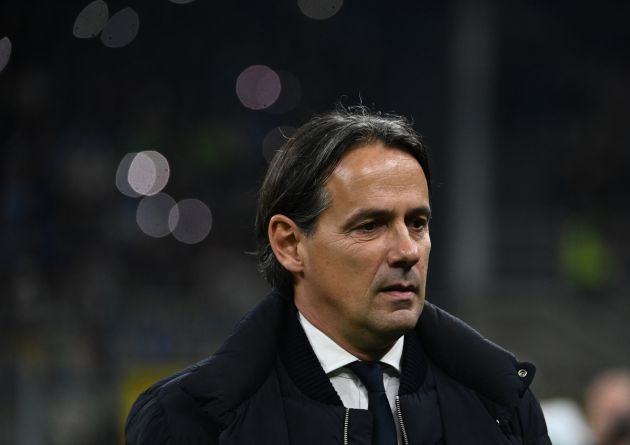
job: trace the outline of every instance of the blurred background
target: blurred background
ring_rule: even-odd
[[[432,149],[434,174],[432,252],[427,298],[464,319],[485,335],[538,366],[534,389],[545,403],[565,403],[580,421],[585,389],[602,370],[630,366],[630,124],[630,2],[454,0],[435,1],[281,0],[151,0],[43,1],[3,0],[0,4],[0,444],[122,444],[122,426],[130,404],[143,389],[158,378],[212,353],[246,310],[269,291],[256,269],[253,229],[257,190],[270,157],[290,132],[314,114],[342,104],[362,104],[409,117]]]

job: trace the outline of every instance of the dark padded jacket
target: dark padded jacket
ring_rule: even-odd
[[[138,397],[127,419],[126,440],[129,445],[263,444],[284,445],[326,445],[330,444],[367,445],[371,443],[371,413],[366,410],[345,408],[321,367],[299,323],[292,300],[274,291],[242,319],[233,333],[213,356],[155,384]],[[485,339],[460,320],[427,302],[414,332],[407,334],[403,353],[397,417],[405,445],[551,445],[539,404],[528,388],[535,373],[534,365],[517,361],[512,354]]]

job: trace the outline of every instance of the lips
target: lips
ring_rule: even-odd
[[[381,292],[396,293],[409,293],[407,292],[418,293],[418,287],[411,283],[394,283],[381,288]]]

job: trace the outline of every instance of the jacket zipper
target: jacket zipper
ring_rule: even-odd
[[[346,407],[344,421],[343,439],[343,443],[344,445],[348,445],[349,443],[348,439],[349,421],[349,417],[350,409]]]
[[[402,415],[400,404],[400,399],[398,394],[395,399],[396,406],[397,416],[401,430],[401,434],[403,439],[404,445],[409,445],[409,443]],[[349,417],[350,409],[346,407],[345,412],[343,432],[343,444],[348,445],[349,443],[348,435],[349,427]]]
[[[398,395],[397,395],[395,399],[397,416],[399,423],[404,444],[405,445],[409,445],[409,443],[403,419],[402,414],[400,403],[400,399]]]

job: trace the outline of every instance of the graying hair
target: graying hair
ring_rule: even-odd
[[[423,170],[431,191],[429,154],[421,136],[414,130],[408,120],[401,116],[370,111],[366,106],[347,107],[339,107],[333,111],[316,116],[299,128],[276,153],[269,166],[259,193],[256,223],[257,255],[260,269],[271,286],[291,296],[293,291],[293,277],[276,259],[268,238],[268,226],[272,215],[282,214],[290,218],[308,237],[315,229],[318,216],[331,204],[325,187],[327,180],[346,152],[354,147],[380,141],[386,146],[404,150],[417,159]]]

